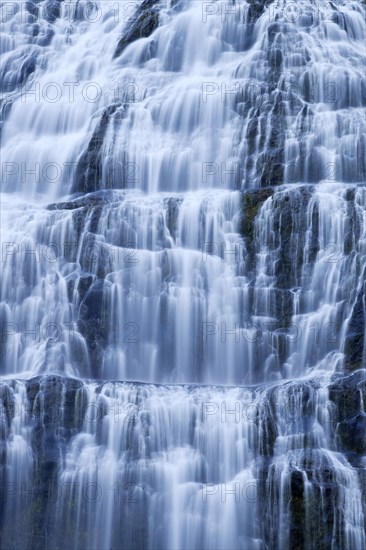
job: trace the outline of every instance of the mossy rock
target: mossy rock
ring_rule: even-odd
[[[266,188],[247,191],[242,195],[242,215],[240,229],[241,234],[249,243],[253,241],[254,233],[254,225],[258,212],[265,201],[274,194],[274,190],[271,186]]]

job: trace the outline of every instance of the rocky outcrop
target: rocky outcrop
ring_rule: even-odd
[[[103,353],[108,342],[109,337],[113,329],[111,326],[110,316],[111,312],[106,302],[107,292],[107,286],[111,284],[106,281],[99,280],[90,287],[80,305],[78,320],[78,326],[79,330],[84,337],[88,347],[90,368],[92,377],[97,379],[100,378],[100,368],[102,364],[103,357]]]
[[[27,548],[42,550],[48,547],[54,516],[50,511],[59,498],[58,489],[58,478],[68,443],[72,437],[82,429],[87,404],[83,381],[54,375],[46,377],[37,377],[24,382],[25,394],[15,380],[0,385],[0,471],[0,478],[2,490],[0,501],[0,547],[9,548],[9,540],[13,548],[24,547],[25,540],[22,533],[27,533]],[[21,419],[22,425],[28,426],[32,456],[22,455],[21,469],[15,477],[9,477],[6,466],[7,451],[11,446],[10,424],[16,415]],[[20,513],[19,522],[14,526],[6,513],[7,507]],[[18,392],[18,400],[14,399]]]
[[[144,0],[137,10],[132,21],[127,25],[122,36],[119,41],[113,57],[115,58],[119,57],[128,45],[141,38],[146,38],[150,36],[159,25],[159,17],[158,6],[159,0]]]
[[[356,296],[356,299],[352,309],[351,315],[348,323],[344,349],[345,357],[345,368],[346,372],[351,372],[358,369],[366,367],[366,311],[366,270],[364,270],[362,280]]]
[[[267,188],[245,192],[242,198],[242,214],[240,228],[241,234],[245,240],[247,253],[246,264],[248,275],[254,283],[250,286],[249,299],[253,307],[256,302],[257,255],[260,253],[262,245],[266,245],[269,258],[267,275],[273,278],[274,282],[270,290],[269,303],[272,314],[279,322],[279,328],[287,327],[290,321],[293,310],[293,295],[292,290],[300,285],[304,258],[304,249],[307,226],[307,214],[309,202],[312,195],[313,189],[307,186],[283,189]],[[271,217],[272,223],[270,231],[264,235],[262,225],[268,223],[259,211],[266,200],[270,200]],[[315,259],[315,253],[310,253],[311,258]],[[314,242],[312,247],[316,248],[317,243]],[[257,292],[262,292],[260,287]],[[257,310],[257,315],[262,313]]]
[[[13,102],[11,98],[7,98],[5,97],[1,99],[0,100],[0,139],[1,137],[2,129],[6,119],[10,113],[12,106]]]
[[[240,233],[246,241],[247,248],[249,257],[247,258],[252,266],[255,258],[255,245],[254,241],[255,231],[255,221],[261,207],[266,200],[273,195],[274,189],[270,187],[263,189],[246,191],[242,196],[242,212],[240,226]]]
[[[304,103],[300,93],[294,90],[283,77],[283,67],[290,52],[294,49],[301,48],[301,41],[295,27],[282,18],[280,11],[275,20],[268,25],[266,36],[263,42],[263,65],[266,71],[261,75],[256,76],[256,80],[245,84],[238,94],[236,109],[238,113],[243,119],[243,128],[239,139],[241,143],[241,150],[240,157],[243,164],[244,179],[252,185],[264,187],[293,183],[299,181],[293,174],[294,170],[288,170],[284,153],[289,115],[296,116],[301,113]],[[258,18],[262,16],[266,7],[273,2],[260,2],[252,1],[246,13],[248,30],[245,34],[246,38],[244,48],[250,47],[255,36],[255,28]],[[238,67],[235,77],[248,79],[247,66]],[[297,72],[298,67],[294,67],[292,71]]]
[[[278,250],[277,260],[275,265],[276,287],[280,289],[289,289],[300,285],[300,278],[307,225],[307,208],[311,195],[311,190],[307,187],[302,187],[297,189],[276,193],[273,197],[273,208],[274,212],[273,221],[273,227],[275,238],[274,249]]]
[[[341,548],[342,525],[339,518],[334,512],[342,499],[337,473],[327,455],[323,451],[316,449],[299,450],[289,453],[283,460],[275,461],[261,472],[264,477],[262,484],[266,497],[260,493],[261,500],[264,504],[260,512],[263,537],[269,548],[289,548],[299,550],[309,547],[309,542],[321,549],[330,548],[335,537]],[[284,510],[289,524],[289,533],[284,533],[280,523],[283,518]]]
[[[105,109],[94,131],[86,149],[81,155],[78,161],[73,188],[73,192],[90,193],[101,189],[102,167],[102,146],[111,118],[118,110],[120,117],[125,117],[127,107],[120,103],[116,103],[111,105]],[[118,187],[123,187],[123,183],[119,180]]]
[[[102,190],[84,196],[80,196],[70,200],[66,202],[62,202],[52,203],[47,206],[47,209],[52,211],[63,210],[74,210],[86,207],[88,210],[96,206],[104,206],[120,200],[124,197],[117,192],[112,191],[108,190]]]
[[[37,64],[37,59],[41,52],[41,48],[38,46],[27,47],[27,48],[18,49],[13,51],[11,55],[7,55],[0,67],[0,78],[1,84],[0,91],[5,93],[12,92],[22,85],[24,85],[29,76],[35,72]]]
[[[361,412],[351,418],[339,423],[337,432],[341,443],[342,447],[347,449],[358,455],[366,455],[366,413]]]
[[[329,398],[336,406],[337,413],[336,417],[337,427],[336,433],[340,449],[348,454],[350,461],[357,466],[360,462],[361,457],[366,454],[366,416],[364,410],[364,404],[366,401],[366,370],[360,370],[348,376],[337,378],[332,384],[329,389]]]

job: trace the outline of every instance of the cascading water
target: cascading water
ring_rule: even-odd
[[[94,1],[86,0],[1,1],[1,32],[2,244],[0,412],[0,548],[116,550],[179,550],[366,549],[366,409],[366,145],[365,5],[360,1],[182,0]]]

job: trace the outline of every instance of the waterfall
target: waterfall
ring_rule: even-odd
[[[0,548],[114,550],[364,550],[366,546],[366,154],[365,2],[344,0],[113,0],[16,0],[0,3],[1,31],[0,89],[2,274],[0,308]]]

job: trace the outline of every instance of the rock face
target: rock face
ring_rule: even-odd
[[[116,50],[114,54],[114,58],[118,58],[128,45],[140,38],[148,38],[159,25],[159,15],[157,6],[160,0],[144,0],[140,6],[139,6],[132,22],[129,23],[118,43]]]
[[[37,59],[41,52],[41,48],[38,46],[26,47],[21,51],[17,50],[9,56],[9,54],[0,67],[1,87],[1,92],[13,92],[20,86],[24,85],[29,76],[35,72],[37,64]]]
[[[106,298],[106,287],[108,282],[101,280],[93,284],[86,294],[81,303],[79,313],[78,326],[81,333],[85,337],[89,352],[89,358],[91,369],[91,374],[93,378],[100,379],[100,370],[103,358],[103,353],[108,341],[111,330],[110,315],[110,310],[105,302]]]
[[[275,235],[275,246],[279,251],[278,260],[275,268],[276,286],[281,289],[289,289],[299,286],[300,281],[307,225],[307,209],[311,195],[312,190],[307,187],[302,187],[292,191],[287,191],[274,195],[273,200],[274,217],[273,224],[273,228]]]
[[[351,462],[359,467],[361,458],[366,454],[366,420],[364,406],[366,395],[366,370],[360,370],[350,375],[337,378],[330,387],[329,392],[330,399],[335,403],[338,413],[336,419],[338,423],[337,433],[340,449],[347,453]]]
[[[313,185],[288,186],[246,191],[242,194],[240,231],[245,241],[245,272],[250,282],[248,290],[248,306],[252,315],[269,315],[274,318],[278,330],[272,344],[278,352],[281,363],[285,362],[287,354],[291,352],[285,335],[288,328],[298,322],[300,332],[303,317],[318,308],[330,288],[324,287],[324,280],[335,267],[343,276],[337,292],[339,304],[330,323],[318,327],[316,318],[311,326],[320,328],[322,340],[313,345],[315,359],[323,342],[334,345],[324,347],[324,351],[336,348],[341,340],[340,352],[344,352],[346,373],[366,366],[365,337],[365,288],[363,220],[365,195],[363,188],[354,186],[342,189],[337,200],[332,203],[333,197],[329,194],[327,203],[320,188]],[[336,234],[332,229],[334,219],[342,220],[343,234]]]
[[[286,473],[280,482],[280,475],[279,466],[275,465],[268,471],[267,486],[273,494],[265,504],[263,512],[263,527],[269,547],[281,547],[299,550],[308,547],[309,540],[318,547],[324,549],[329,547],[333,538],[334,529],[340,528],[339,519],[335,516],[334,511],[341,501],[340,489],[337,485],[336,473],[327,456],[318,450],[307,449],[298,452],[286,466]],[[284,537],[281,527],[281,513],[277,507],[279,501],[282,501],[287,514],[291,517],[289,534]],[[322,506],[316,506],[321,500]]]
[[[22,381],[0,383],[0,479],[7,491],[0,500],[0,539],[6,549],[9,539],[23,549],[25,532],[30,549],[44,550],[50,547],[62,550],[62,543],[77,542],[90,547],[90,532],[105,501],[92,498],[92,487],[99,487],[102,496],[109,505],[119,496],[118,506],[113,507],[113,545],[124,550],[135,548],[145,549],[153,533],[160,547],[165,547],[158,528],[153,531],[149,523],[150,514],[156,495],[166,498],[161,492],[161,478],[156,476],[157,465],[164,471],[168,454],[172,452],[170,440],[160,436],[155,427],[174,426],[182,413],[178,405],[184,392],[188,423],[185,430],[174,432],[174,440],[195,451],[192,484],[207,483],[215,469],[209,450],[218,435],[206,433],[204,446],[196,435],[205,425],[197,407],[199,400],[224,399],[228,390],[192,386],[176,387],[155,387],[149,384],[93,383],[52,375]],[[345,507],[352,505],[349,499],[359,498],[357,485],[352,485],[359,472],[356,462],[366,452],[359,436],[352,450],[352,470],[342,454],[350,438],[346,435],[338,454],[321,448],[322,434],[316,434],[313,427],[325,425],[316,412],[319,386],[312,381],[276,385],[272,388],[253,388],[250,393],[235,393],[236,397],[250,406],[242,417],[242,429],[249,419],[251,437],[245,440],[245,450],[256,453],[254,471],[255,480],[244,486],[249,502],[260,503],[257,519],[256,533],[268,548],[288,548],[300,550],[316,546],[325,550],[336,543],[339,548],[346,547]],[[349,423],[355,435],[355,424],[364,432],[364,414],[360,413],[361,396],[359,390],[365,395],[365,374],[360,371],[348,377],[335,380],[331,388],[334,406],[332,422],[354,413],[356,423]],[[22,397],[21,425],[27,454],[23,454],[23,478],[12,482],[7,467],[14,439],[20,441],[20,433],[11,435],[13,418],[19,418],[20,409],[15,397]],[[107,472],[103,468],[104,458],[117,449],[124,457],[116,469],[112,460]],[[230,430],[228,450],[242,441],[241,431]],[[222,430],[222,417],[211,416],[210,427]],[[206,508],[200,497],[194,512],[205,517]],[[21,514],[15,527],[10,520],[9,509]],[[90,487],[90,509],[80,497],[85,494],[86,487]],[[19,495],[10,491],[21,488],[22,496],[15,507],[13,497]],[[98,476],[94,477],[94,467],[98,468]],[[124,495],[128,488],[132,488],[131,494]],[[138,527],[133,526],[137,517],[139,522]],[[120,491],[113,494],[111,487]]]
[[[104,110],[100,120],[97,125],[90,140],[86,150],[82,154],[79,159],[76,171],[76,175],[73,188],[73,192],[90,193],[101,189],[102,165],[102,150],[103,142],[111,119],[118,109],[119,118],[124,117],[127,108],[120,103],[111,105]],[[115,183],[115,187],[123,188],[123,182],[120,178],[116,178]],[[123,171],[120,175],[123,176]]]
[[[241,233],[245,239],[247,251],[246,264],[253,282],[253,298],[255,302],[255,288],[258,277],[258,260],[263,242],[267,246],[269,259],[273,256],[273,263],[268,262],[267,274],[273,278],[273,284],[271,290],[271,308],[273,316],[278,319],[280,327],[287,327],[293,311],[293,295],[291,290],[301,285],[301,281],[307,223],[307,211],[312,192],[312,188],[305,186],[300,188],[280,190],[271,187],[245,192],[242,198],[242,204]],[[268,201],[266,206],[271,213],[271,228],[263,227],[263,223],[266,218],[266,214],[260,215],[260,208]],[[314,250],[311,255],[314,259]]]
[[[366,271],[364,271],[363,280],[357,293],[355,302],[353,306],[351,316],[348,324],[345,345],[345,369],[349,372],[366,367],[366,344],[365,340],[366,326]]]
[[[47,548],[55,516],[50,512],[59,499],[59,479],[60,471],[70,439],[82,430],[86,409],[84,385],[81,381],[53,375],[55,376],[39,377],[28,380],[25,387],[26,391],[21,402],[15,402],[16,383],[9,385],[0,384],[0,408],[5,406],[6,422],[0,423],[0,479],[4,493],[0,501],[0,544],[7,544],[2,536],[5,528],[13,547],[24,547],[25,541],[22,533],[27,533],[27,547],[39,550]],[[18,413],[21,412],[22,420],[31,427],[29,443],[34,466],[28,469],[27,460],[31,457],[24,455],[23,470],[19,472],[20,477],[15,480],[9,476],[6,467],[6,452],[10,452],[7,443],[7,436],[4,430]],[[10,500],[21,513],[21,520],[15,525],[11,524],[10,518],[5,516],[1,507]]]
[[[275,386],[266,392],[266,398],[258,412],[260,416],[255,419],[261,425],[260,456],[258,475],[258,500],[261,504],[260,518],[264,539],[269,548],[295,548],[299,550],[313,546],[326,549],[336,540],[338,547],[347,546],[340,516],[335,511],[346,504],[347,500],[354,490],[355,498],[360,498],[360,490],[363,486],[363,461],[365,454],[365,414],[361,412],[366,386],[365,370],[348,377],[339,377],[330,387],[330,402],[324,402],[324,409],[318,408],[320,403],[316,403],[318,388],[316,383],[291,383],[284,387]],[[339,454],[332,454],[322,448],[312,427],[318,421],[331,422],[332,429],[337,426],[335,445]],[[285,515],[289,520],[290,529],[285,535],[281,519]],[[354,467],[351,477],[347,471],[349,465],[344,454]],[[318,414],[321,410],[330,414],[329,418]]]
[[[72,436],[79,432],[82,427],[86,403],[83,394],[83,383],[78,380],[65,378],[57,376],[49,376],[44,378],[32,379],[27,385],[27,395],[29,402],[29,413],[33,415],[36,421],[32,434],[31,442],[34,453],[37,457],[35,476],[35,482],[43,503],[47,502],[48,493],[58,474],[58,470],[68,442]]]
[[[45,5],[43,9],[44,13],[44,17],[48,22],[53,23],[58,19],[60,18],[61,14],[61,4],[64,0],[49,0]]]
[[[62,202],[52,203],[47,206],[47,209],[52,211],[63,210],[74,210],[86,207],[86,208],[90,209],[96,206],[104,206],[120,199],[121,195],[115,192],[111,191],[105,191],[101,190],[103,191],[99,191],[85,195],[80,196],[67,202]]]
[[[248,247],[251,253],[254,251],[255,221],[261,206],[274,193],[274,189],[270,187],[264,189],[248,191],[243,194],[242,199],[241,233],[247,240]]]
[[[274,0],[246,0],[249,5],[249,19],[254,21],[258,20],[261,15],[262,15],[266,7],[272,4]]]
[[[251,186],[266,187],[298,182],[299,169],[285,158],[285,149],[287,125],[291,116],[302,118],[310,115],[311,109],[305,105],[300,91],[289,85],[283,78],[283,69],[290,54],[294,51],[301,51],[302,41],[292,25],[285,18],[277,17],[275,21],[271,21],[262,42],[263,74],[256,78],[260,81],[245,83],[238,96],[236,110],[243,120],[243,128],[239,138],[244,173],[246,182],[250,182]],[[256,36],[257,20],[272,3],[252,1],[245,13],[246,18],[243,30],[244,41],[241,45],[244,50],[251,46]],[[292,60],[291,64],[294,75],[300,74],[303,68]],[[238,67],[236,76],[247,78],[246,67]]]
[[[348,376],[340,376],[335,379],[329,388],[329,398],[335,404],[336,412],[333,425],[335,429],[337,450],[345,454],[349,462],[354,468],[359,481],[362,495],[363,507],[364,511],[366,508],[366,496],[365,481],[366,481],[364,464],[366,453],[366,416],[364,406],[366,399],[366,370],[362,369],[355,372]]]
[[[352,450],[356,454],[364,455],[366,452],[366,413],[360,413],[350,419],[341,422],[338,427],[338,434],[343,448]]]

